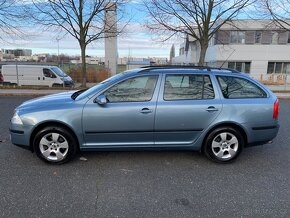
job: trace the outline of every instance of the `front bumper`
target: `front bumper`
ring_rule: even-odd
[[[22,125],[12,124],[11,122],[10,127],[10,134],[11,142],[16,145],[19,146],[27,148],[30,148],[30,138],[33,126]]]
[[[74,81],[70,80],[72,81],[64,81],[64,86],[67,87],[74,87],[75,84]]]

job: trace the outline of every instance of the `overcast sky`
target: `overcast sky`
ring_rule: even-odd
[[[119,57],[133,56],[134,57],[169,57],[170,48],[174,42],[177,48],[181,40],[170,41],[163,43],[157,41],[155,36],[149,33],[147,29],[143,25],[146,20],[146,16],[137,1],[133,1],[127,5],[126,12],[133,18],[127,27],[126,32],[123,36],[118,37],[118,51]],[[42,53],[46,53],[57,54],[59,45],[59,52],[62,53],[72,55],[80,55],[80,51],[79,46],[76,40],[68,35],[61,39],[57,40],[55,34],[48,32],[40,32],[37,27],[35,27],[33,36],[25,37],[20,40],[14,40],[10,43],[4,42],[0,42],[0,48],[13,49],[19,48],[28,49],[32,49],[33,54]],[[104,56],[104,41],[98,41],[90,44],[87,48],[87,55],[96,56]]]

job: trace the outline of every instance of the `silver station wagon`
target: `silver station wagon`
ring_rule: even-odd
[[[189,66],[165,66],[163,67],[148,67],[127,71],[116,75],[89,89],[46,96],[25,102],[17,108],[11,121],[10,131],[12,143],[28,148],[36,153],[39,158],[50,163],[60,164],[72,159],[78,150],[112,150],[177,149],[201,151],[211,160],[223,163],[230,162],[237,158],[244,147],[266,143],[275,138],[279,130],[278,117],[279,103],[277,98],[269,89],[250,77],[246,74],[231,70]]]

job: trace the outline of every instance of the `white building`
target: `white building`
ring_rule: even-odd
[[[236,20],[222,26],[222,27],[210,41],[205,60],[206,64],[210,66],[230,68],[249,73],[254,77],[260,80],[276,80],[284,74],[290,74],[290,36],[289,31],[287,31],[274,25],[271,20]],[[179,55],[173,59],[173,64],[197,64],[199,59],[200,47],[197,41],[193,38],[187,37],[186,41],[180,45]]]

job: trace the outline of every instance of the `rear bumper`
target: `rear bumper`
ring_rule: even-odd
[[[248,141],[248,145],[246,146],[252,146],[266,144],[270,142],[268,141],[272,141],[277,135],[280,127],[279,123],[274,125],[256,126],[251,128],[251,133],[249,136]]]

